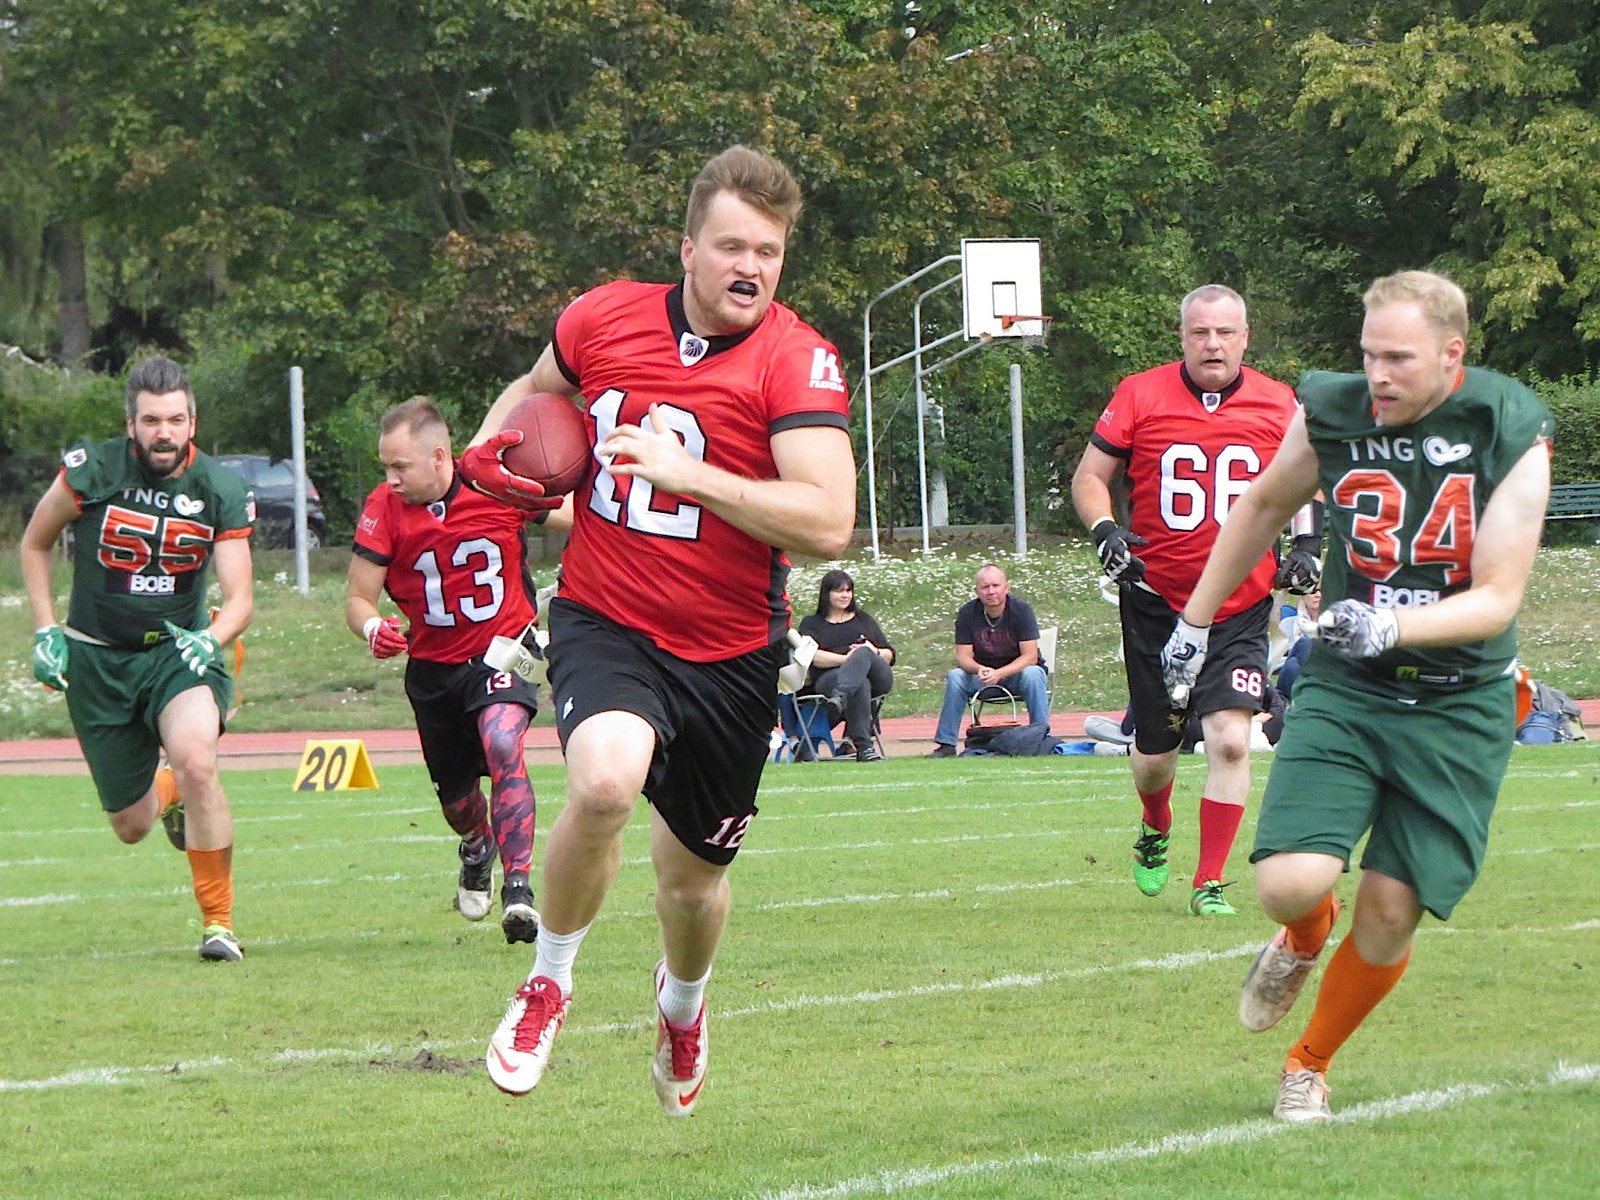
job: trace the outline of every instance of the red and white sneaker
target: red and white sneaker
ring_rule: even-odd
[[[513,1095],[526,1094],[538,1084],[547,1064],[554,1039],[565,1021],[571,997],[563,997],[559,985],[546,976],[537,976],[530,979],[518,990],[490,1041],[486,1054],[486,1066],[491,1079],[500,1090]]]
[[[670,1025],[660,1010],[659,996],[664,984],[666,967],[664,958],[655,968],[655,980],[658,1003],[658,1041],[652,1064],[652,1076],[658,1100],[664,1112],[670,1117],[686,1117],[692,1114],[704,1084],[707,1067],[708,1045],[706,1011],[703,1003],[695,1023],[684,1030]]]

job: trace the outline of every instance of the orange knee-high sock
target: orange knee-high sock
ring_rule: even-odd
[[[175,804],[179,801],[179,793],[174,774],[170,767],[162,767],[155,772],[153,784],[157,799],[157,817],[163,815]]]
[[[1398,963],[1388,966],[1376,966],[1366,962],[1357,951],[1352,935],[1343,940],[1329,963],[1312,1015],[1304,1033],[1289,1053],[1288,1058],[1299,1062],[1301,1067],[1325,1073],[1332,1057],[1366,1017],[1399,981],[1409,963],[1409,953]]]
[[[1316,908],[1297,920],[1286,922],[1288,948],[1298,956],[1309,958],[1319,953],[1331,933],[1338,914],[1338,908],[1333,893],[1329,892],[1322,899]]]
[[[186,853],[189,860],[193,877],[193,890],[201,911],[203,924],[219,924],[232,929],[231,914],[233,898],[233,884],[231,872],[232,845],[220,849],[210,850],[187,849]]]

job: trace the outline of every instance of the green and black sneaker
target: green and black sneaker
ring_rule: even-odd
[[[1230,885],[1217,880],[1209,880],[1193,890],[1189,904],[1190,914],[1200,917],[1225,916],[1237,916],[1237,911],[1223,895],[1223,889]]]
[[[1133,872],[1134,879],[1141,893],[1147,896],[1155,896],[1161,893],[1167,884],[1169,871],[1167,862],[1168,834],[1157,831],[1141,821],[1140,827],[1141,833],[1134,845]]]

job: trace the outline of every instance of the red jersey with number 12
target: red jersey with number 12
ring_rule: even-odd
[[[1222,393],[1196,393],[1178,361],[1124,378],[1096,424],[1091,440],[1104,451],[1124,460],[1131,493],[1131,531],[1148,539],[1150,544],[1135,551],[1146,564],[1145,583],[1165,599],[1173,611],[1181,611],[1196,584],[1230,506],[1275,456],[1298,405],[1292,389],[1247,367]],[[1277,559],[1268,552],[1219,610],[1218,620],[1249,608],[1271,592]]]
[[[703,338],[690,330],[683,312],[682,287],[624,281],[605,285],[577,298],[558,318],[553,345],[560,370],[586,397],[591,446],[603,441],[618,424],[647,425],[651,405],[693,456],[734,474],[761,481],[778,478],[770,446],[773,435],[793,427],[826,426],[848,430],[847,393],[835,347],[782,304],[772,303],[760,325],[745,334]],[[648,637],[667,652],[690,661],[717,662],[755,651],[781,637],[790,620],[785,588],[790,564],[782,551],[743,532],[687,497],[660,492],[642,478],[614,475],[599,464],[574,498],[574,527],[562,564],[560,594]]]
[[[354,553],[387,568],[385,588],[407,618],[410,657],[444,663],[460,663],[482,654],[496,635],[518,637],[535,618],[534,588],[527,570],[523,515],[509,506],[463,486],[458,476],[443,499],[428,505],[405,502],[384,483],[369,493],[355,531]]]

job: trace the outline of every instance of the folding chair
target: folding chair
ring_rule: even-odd
[[[778,697],[780,721],[786,743],[777,750],[773,761],[797,761],[812,761],[817,758],[819,749],[825,745],[832,757],[838,753],[828,716],[825,697],[817,694],[794,695],[780,692]]]
[[[818,693],[779,694],[780,717],[786,745],[776,748],[774,762],[789,761],[819,761],[821,750],[825,745],[831,758],[844,758],[833,732],[836,721],[830,721],[826,696]],[[873,744],[881,755],[887,756],[881,733],[881,709],[884,696],[874,696],[871,702]]]
[[[969,701],[969,714],[972,724],[981,724],[981,716],[985,707],[1003,704],[1009,705],[1009,722],[1020,723],[1023,704],[1022,697],[1004,684],[992,684],[979,689]],[[1053,708],[1054,664],[1058,645],[1059,626],[1041,629],[1038,641],[1038,653],[1047,677],[1047,710]]]

